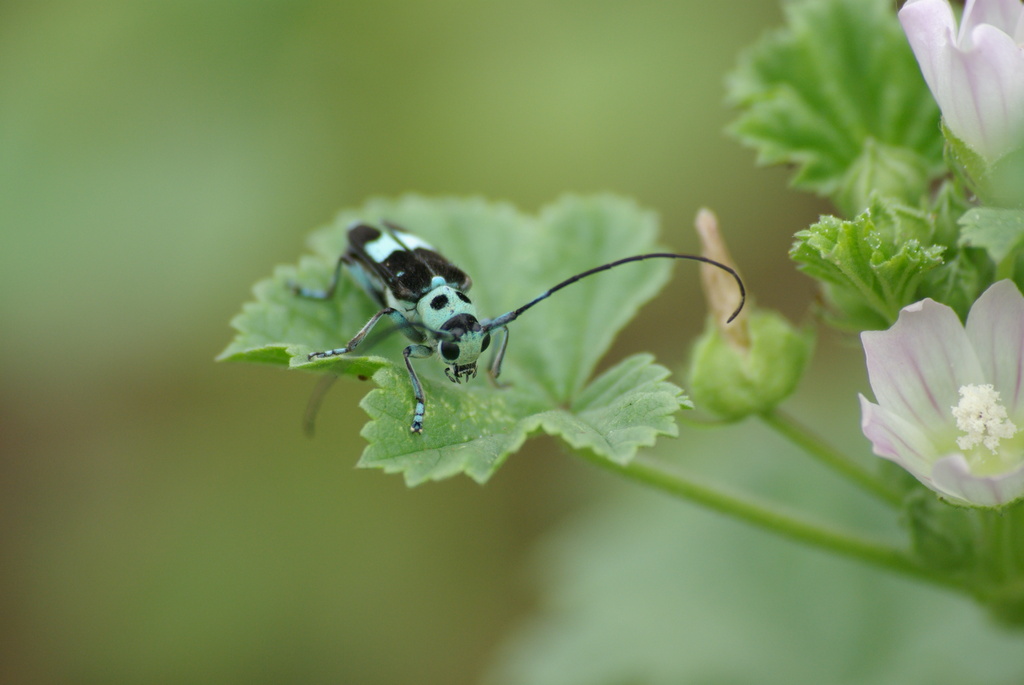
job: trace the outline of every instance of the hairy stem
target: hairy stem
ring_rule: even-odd
[[[867,470],[820,438],[791,416],[777,409],[773,409],[761,415],[762,420],[771,427],[825,465],[844,476],[869,493],[889,504],[898,507],[902,505],[903,494],[873,473]]]
[[[748,495],[740,495],[670,472],[660,465],[639,459],[625,465],[616,464],[606,459],[594,456],[589,460],[605,469],[678,498],[687,500],[802,543],[866,562],[881,568],[950,588],[963,589],[957,582],[919,565],[901,549],[842,530],[810,521],[796,514],[785,511],[776,505],[758,501]]]

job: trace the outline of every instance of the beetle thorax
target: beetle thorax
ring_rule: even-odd
[[[476,321],[476,308],[465,294],[446,284],[432,289],[421,298],[417,305],[417,314],[424,325],[433,330],[438,330],[454,317],[460,315],[470,315]]]
[[[434,288],[422,297],[416,309],[423,324],[435,333],[438,339],[438,353],[448,366],[447,376],[455,382],[460,382],[462,378],[470,378],[476,374],[476,361],[489,342],[489,336],[477,319],[475,307],[467,295],[446,284]]]

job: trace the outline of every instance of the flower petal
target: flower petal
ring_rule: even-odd
[[[947,81],[949,53],[956,44],[955,34],[956,22],[952,9],[946,0],[909,0],[897,14],[902,26],[928,85],[941,108],[946,94],[952,94],[953,90]]]
[[[1013,35],[1022,12],[1022,6],[1019,0],[967,0],[961,21],[958,43],[963,47],[970,47],[964,40],[970,40],[970,35],[974,28],[983,24],[988,24],[997,28],[1008,34]]]
[[[1011,280],[1002,280],[988,288],[974,304],[967,319],[966,333],[979,360],[984,377],[1000,394],[1000,398],[1011,417],[1018,416],[1024,405],[1024,296]]]
[[[898,464],[927,485],[929,484],[932,465],[930,457],[936,453],[934,445],[925,432],[915,425],[859,395],[862,413],[862,431],[872,444],[874,454],[892,461]]]
[[[951,408],[957,401],[959,387],[966,384],[982,384],[986,382],[981,366],[959,319],[952,309],[928,298],[902,309],[896,324],[886,331],[866,331],[861,336],[867,360],[869,380],[879,405],[926,431],[946,432],[953,422]]]
[[[953,454],[936,462],[932,471],[933,489],[945,496],[963,503],[976,506],[991,507],[1001,506],[1024,497],[1024,463],[1007,473],[996,476],[977,477],[971,473],[966,458],[961,454]]]
[[[959,39],[955,38],[956,22],[947,0],[909,0],[899,12],[899,17],[926,81],[941,110],[945,123],[958,138],[988,160],[994,161],[1024,142],[1024,52],[1013,35],[1024,33],[1024,21],[1019,1],[969,3]]]
[[[950,62],[956,43],[956,19],[953,15],[953,11],[946,0],[909,0],[899,11],[900,23],[923,75],[944,116],[946,112],[946,102],[951,100],[957,89],[951,79]]]
[[[969,72],[964,63],[963,56],[957,46],[955,17],[947,0],[913,0],[904,5],[898,15],[927,84],[939,106],[946,125],[966,144],[980,153],[979,146],[983,139],[981,121],[973,102]]]
[[[952,67],[963,75],[956,80],[963,80],[967,90],[956,100],[955,115],[961,121],[977,122],[976,141],[960,136],[963,140],[988,159],[994,160],[1024,144],[1024,51],[1010,35],[995,27],[986,24],[978,26],[971,32],[971,48],[953,52]],[[960,135],[951,117],[947,117],[947,123],[953,131]],[[944,117],[946,110],[940,101]]]

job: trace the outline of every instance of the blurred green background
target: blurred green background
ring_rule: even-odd
[[[785,189],[785,171],[754,169],[753,154],[724,137],[723,79],[740,49],[782,18],[774,3],[454,2],[8,2],[0,4],[0,269],[2,345],[0,680],[6,683],[467,683],[532,662],[515,648],[546,601],[537,580],[549,566],[531,551],[565,520],[602,520],[590,514],[634,491],[562,453],[554,441],[533,440],[483,488],[463,478],[408,491],[399,478],[353,468],[363,447],[358,383],[338,383],[324,405],[316,439],[305,439],[299,427],[312,377],[211,362],[232,336],[227,322],[276,263],[296,261],[308,231],[373,194],[480,194],[533,210],[564,192],[616,191],[662,213],[666,244],[693,251],[692,216],[702,204],[716,209],[757,302],[802,318],[812,290],[784,258],[792,234],[828,208]],[[679,268],[666,294],[642,312],[610,356],[651,348],[668,364],[679,365],[703,320],[695,269]],[[809,379],[795,408],[856,437],[853,390],[865,387],[857,349],[825,343],[823,388],[847,379],[850,391],[828,403]],[[725,579],[739,548],[765,538],[678,504],[656,515],[682,530],[704,531],[692,543],[709,577]],[[721,440],[687,427],[682,441],[727,464],[731,455],[757,456],[766,436],[746,431]],[[802,564],[821,561],[814,553],[773,541]],[[671,634],[672,618],[637,619]],[[676,589],[684,599],[705,594],[689,581]],[[876,578],[846,562],[829,562],[860,578]],[[758,589],[757,580],[737,575],[733,584]]]

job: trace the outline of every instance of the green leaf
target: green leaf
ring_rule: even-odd
[[[1008,209],[975,208],[966,212],[960,219],[961,230],[960,245],[984,249],[996,265],[1001,265],[1009,258],[1016,256],[1024,243],[1024,211]]]
[[[369,393],[360,404],[373,419],[361,432],[370,444],[359,461],[360,467],[379,467],[390,473],[402,472],[409,486],[465,473],[479,482],[487,481],[508,455],[516,451],[529,435],[539,431],[558,436],[576,450],[586,450],[621,464],[630,461],[640,446],[651,446],[658,434],[678,435],[673,415],[683,406],[692,407],[677,386],[664,381],[670,371],[654,363],[651,355],[633,355],[608,371],[586,388],[567,409],[554,408],[529,393],[497,392],[477,386],[467,392],[450,392],[439,382],[429,384],[428,397],[438,398],[430,405],[429,424],[421,436],[408,431],[410,404],[407,375],[386,368],[373,378],[381,387]]]
[[[729,78],[729,100],[743,111],[728,130],[757,151],[761,164],[795,164],[794,187],[829,196],[848,217],[866,208],[871,191],[914,205],[927,194],[929,182],[944,172],[938,110],[924,82],[889,0],[803,0],[786,4],[787,28],[770,34],[742,56],[736,71]]]
[[[574,284],[513,321],[501,379],[510,386],[498,390],[482,379],[466,385],[450,384],[436,359],[415,362],[428,401],[423,435],[410,434],[414,397],[400,351],[409,342],[395,334],[358,349],[361,354],[306,361],[308,353],[343,346],[375,312],[375,305],[349,278],[343,278],[330,302],[298,298],[288,289],[291,282],[314,288],[325,287],[346,243],[346,228],[351,222],[389,220],[423,237],[475,279],[471,294],[482,318],[492,318],[523,304],[561,280],[614,259],[659,249],[656,243],[656,217],[628,200],[603,194],[595,197],[566,197],[543,209],[537,217],[523,215],[510,205],[474,199],[408,197],[372,200],[360,209],[343,212],[334,223],[310,237],[315,256],[303,258],[297,267],[282,266],[254,287],[255,299],[231,322],[239,334],[217,359],[275,364],[295,369],[371,378],[377,386],[361,402],[371,419],[361,432],[369,442],[359,464],[404,473],[409,485],[465,473],[483,483],[530,434],[541,431],[560,437],[570,446],[623,464],[660,434],[676,435],[673,414],[689,404],[678,387],[665,381],[669,372],[645,355],[630,357],[591,382],[595,366],[635,311],[668,281],[672,265],[666,259],[626,265]]]
[[[943,265],[924,274],[918,289],[917,300],[927,297],[952,307],[964,321],[974,302],[985,288],[992,284],[993,269],[984,254],[978,250],[953,250],[953,256],[947,258]]]
[[[833,324],[854,329],[884,328],[894,323],[901,308],[917,299],[922,276],[943,264],[944,246],[929,245],[935,231],[933,217],[922,212],[876,199],[868,209],[850,222],[826,215],[808,229],[798,232],[790,254],[802,271],[826,284],[826,292],[836,314]]]

